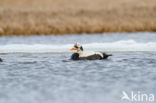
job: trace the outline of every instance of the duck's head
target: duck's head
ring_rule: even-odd
[[[83,50],[83,48],[81,44],[77,43],[75,43],[72,49],[71,47],[71,50],[77,50],[77,52],[82,52]]]

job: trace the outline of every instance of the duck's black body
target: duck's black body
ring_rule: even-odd
[[[85,57],[79,57],[79,54],[77,53],[73,53],[71,57],[72,60],[97,60],[106,59],[110,56],[111,56],[113,55],[109,55],[105,53],[101,53],[103,54],[103,58],[101,55],[97,54],[92,55]]]

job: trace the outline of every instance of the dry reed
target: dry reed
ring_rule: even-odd
[[[64,34],[87,33],[93,33],[114,32],[126,32],[149,31],[156,31],[156,0],[93,0],[37,0],[0,0],[0,35],[29,35],[36,34],[40,35],[57,34]]]

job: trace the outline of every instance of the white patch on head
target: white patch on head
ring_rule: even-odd
[[[81,44],[80,43],[76,43],[75,42],[74,47],[76,47],[80,48],[81,46]]]

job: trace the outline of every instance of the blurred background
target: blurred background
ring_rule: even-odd
[[[27,35],[38,34],[42,35],[49,34],[69,34],[78,33],[76,34],[83,33],[92,33],[115,32],[125,32],[148,31],[156,31],[156,0],[98,0],[94,1],[90,0],[0,0],[0,35]]]

